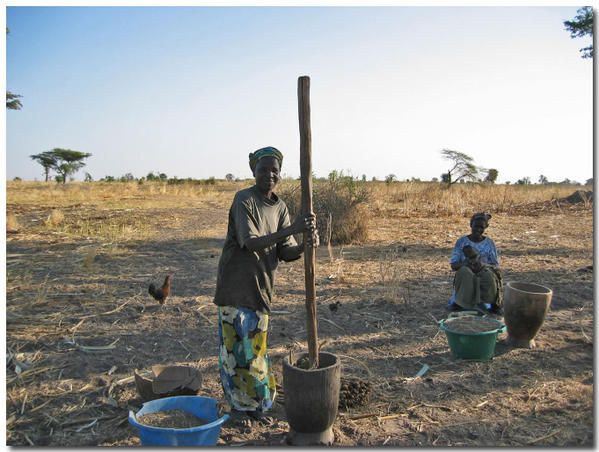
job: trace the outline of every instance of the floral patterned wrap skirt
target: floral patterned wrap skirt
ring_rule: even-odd
[[[241,411],[266,411],[271,408],[276,396],[276,388],[274,376],[271,370],[271,363],[267,353],[267,341],[269,314],[244,308],[238,308],[226,306],[218,306],[220,348],[219,353],[219,366],[221,381],[226,399],[232,408]]]

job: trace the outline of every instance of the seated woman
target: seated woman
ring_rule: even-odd
[[[495,244],[491,238],[485,236],[484,232],[488,228],[491,215],[487,213],[475,213],[470,220],[471,234],[460,237],[456,242],[450,260],[451,269],[455,272],[453,287],[453,292],[447,305],[450,310],[473,309],[485,309],[497,314],[502,314],[503,283],[499,268],[499,257]]]

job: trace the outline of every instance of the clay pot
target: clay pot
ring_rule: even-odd
[[[537,284],[518,282],[510,282],[506,284],[504,294],[504,322],[507,328],[508,336],[508,343],[514,347],[527,348],[535,348],[534,338],[542,325],[549,309],[552,297],[552,290],[548,288]]]
[[[324,352],[319,352],[319,368],[306,370],[296,366],[295,363],[307,359],[307,354],[298,355],[298,360],[290,364],[288,356],[283,362],[283,382],[285,399],[284,406],[290,429],[288,440],[292,445],[302,446],[317,445],[332,445],[334,441],[332,426],[336,418],[339,403],[340,381],[340,359],[335,355]]]

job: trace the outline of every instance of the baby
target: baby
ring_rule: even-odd
[[[477,274],[484,266],[480,260],[480,255],[472,246],[468,245],[463,248],[464,254],[466,258],[466,265],[470,268]]]

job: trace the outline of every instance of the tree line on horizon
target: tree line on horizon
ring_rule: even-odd
[[[434,177],[428,182],[414,177],[404,180],[408,182],[422,182],[441,183],[448,187],[458,183],[495,184],[499,173],[497,169],[487,169],[475,164],[473,158],[462,152],[444,148],[441,152],[442,157],[450,162],[450,168],[438,178]],[[73,181],[72,175],[85,166],[84,160],[92,156],[92,154],[68,149],[57,148],[30,156],[30,158],[41,165],[46,182],[50,181],[50,173],[53,169],[57,174],[53,179],[57,182],[65,184],[68,178]],[[182,184],[189,183],[213,185],[218,181],[215,177],[204,179],[169,177],[164,172],[153,171],[144,176],[137,178],[130,172],[118,177],[108,175],[98,180],[102,182],[164,182],[168,184]],[[367,177],[364,173],[360,178],[346,174],[342,171],[332,170],[326,178],[320,178],[313,174],[313,179],[324,181],[347,180],[367,182]],[[545,175],[540,175],[537,183],[543,185],[556,184],[583,185],[567,178],[560,182],[551,182]],[[384,179],[385,184],[391,184],[399,181],[395,174],[389,174]],[[516,185],[529,185],[533,183],[529,177],[523,177],[515,182]],[[236,177],[231,173],[226,173],[224,180],[230,182],[244,180]],[[94,180],[90,173],[85,172],[84,182],[93,182]],[[593,178],[586,180],[585,185],[593,185]],[[372,177],[371,182],[378,182],[377,177]],[[507,181],[505,185],[510,185],[511,181]],[[18,176],[15,180],[21,180]]]

